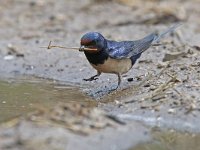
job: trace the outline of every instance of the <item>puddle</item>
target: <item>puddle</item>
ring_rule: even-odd
[[[74,87],[68,86],[59,85],[52,82],[43,80],[31,79],[31,82],[27,80],[14,80],[0,81],[0,122],[2,122],[10,119],[17,116],[26,114],[27,113],[31,111],[32,111],[38,107],[44,107],[49,108],[60,102],[71,103],[83,103],[91,107],[96,105],[96,103],[79,91],[79,89]]]
[[[189,133],[182,133],[174,131],[163,131],[165,132],[157,131],[153,131],[153,138],[154,140],[145,144],[141,144],[129,150],[190,150],[188,149],[196,150],[200,150],[200,135],[193,134]]]

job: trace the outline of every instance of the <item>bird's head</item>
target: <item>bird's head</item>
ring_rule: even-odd
[[[106,46],[106,40],[100,33],[96,32],[89,32],[85,34],[84,34],[81,39],[81,43],[80,41],[81,46],[79,50],[80,51],[93,52],[93,53],[103,50]],[[90,49],[92,50],[89,50]]]

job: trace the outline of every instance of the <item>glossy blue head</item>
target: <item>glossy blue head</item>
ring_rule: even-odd
[[[81,48],[79,49],[89,48],[96,49],[97,52],[102,50],[106,48],[106,40],[100,33],[96,32],[89,32],[85,34],[84,34],[81,39]],[[86,49],[85,51],[87,51]],[[94,50],[93,52],[95,52]]]

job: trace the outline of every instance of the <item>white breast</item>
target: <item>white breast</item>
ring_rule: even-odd
[[[105,64],[99,64],[97,65],[91,64],[94,68],[100,72],[107,73],[112,73],[116,74],[118,73],[122,74],[127,72],[131,69],[132,65],[131,60],[127,58],[125,59],[117,59],[109,58],[103,63]]]

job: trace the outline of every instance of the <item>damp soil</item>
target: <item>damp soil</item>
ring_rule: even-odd
[[[191,144],[192,149],[198,149],[198,144],[200,129],[200,54],[199,6],[199,0],[186,1],[182,0],[172,1],[149,0],[144,2],[139,0],[118,0],[114,1],[84,0],[77,1],[69,0],[56,1],[52,0],[26,0],[5,0],[0,7],[0,47],[0,120],[1,124],[0,131],[0,149],[95,149],[132,149],[157,149],[178,149]],[[87,61],[83,53],[74,50],[54,49],[48,50],[40,47],[48,45],[49,41],[56,45],[71,47],[79,46],[81,36],[85,33],[91,31],[97,31],[103,34],[106,38],[116,40],[135,40],[153,32],[161,32],[176,23],[182,23],[175,33],[170,34],[160,41],[160,46],[153,46],[147,50],[129,72],[123,76],[122,84],[118,90],[113,91],[117,84],[117,79],[116,75],[102,74],[98,80],[90,82],[83,81],[84,78],[88,78],[96,73]],[[158,127],[161,131],[157,132],[151,128]],[[161,137],[171,140],[171,135],[173,135],[172,141],[165,141]]]
[[[135,147],[128,150],[168,150],[172,149],[181,150],[185,150],[190,149],[199,150],[199,146],[200,146],[198,141],[200,140],[200,136],[198,135],[187,133],[182,133],[174,131],[161,131],[153,129],[153,139],[152,141],[141,144],[139,144]]]
[[[0,93],[1,97],[0,100],[0,112],[1,110],[0,118],[0,122],[2,123],[16,117],[20,116],[24,116],[29,113],[40,108],[46,108],[46,109],[54,107],[57,103],[76,103],[83,104],[89,107],[91,106],[95,107],[96,106],[95,101],[94,101],[90,98],[82,93],[77,91],[81,91],[76,87],[75,87],[64,85],[59,84],[49,80],[44,80],[35,78],[25,79],[21,78],[21,79],[17,78],[19,79],[9,79],[1,81],[0,82]]]

